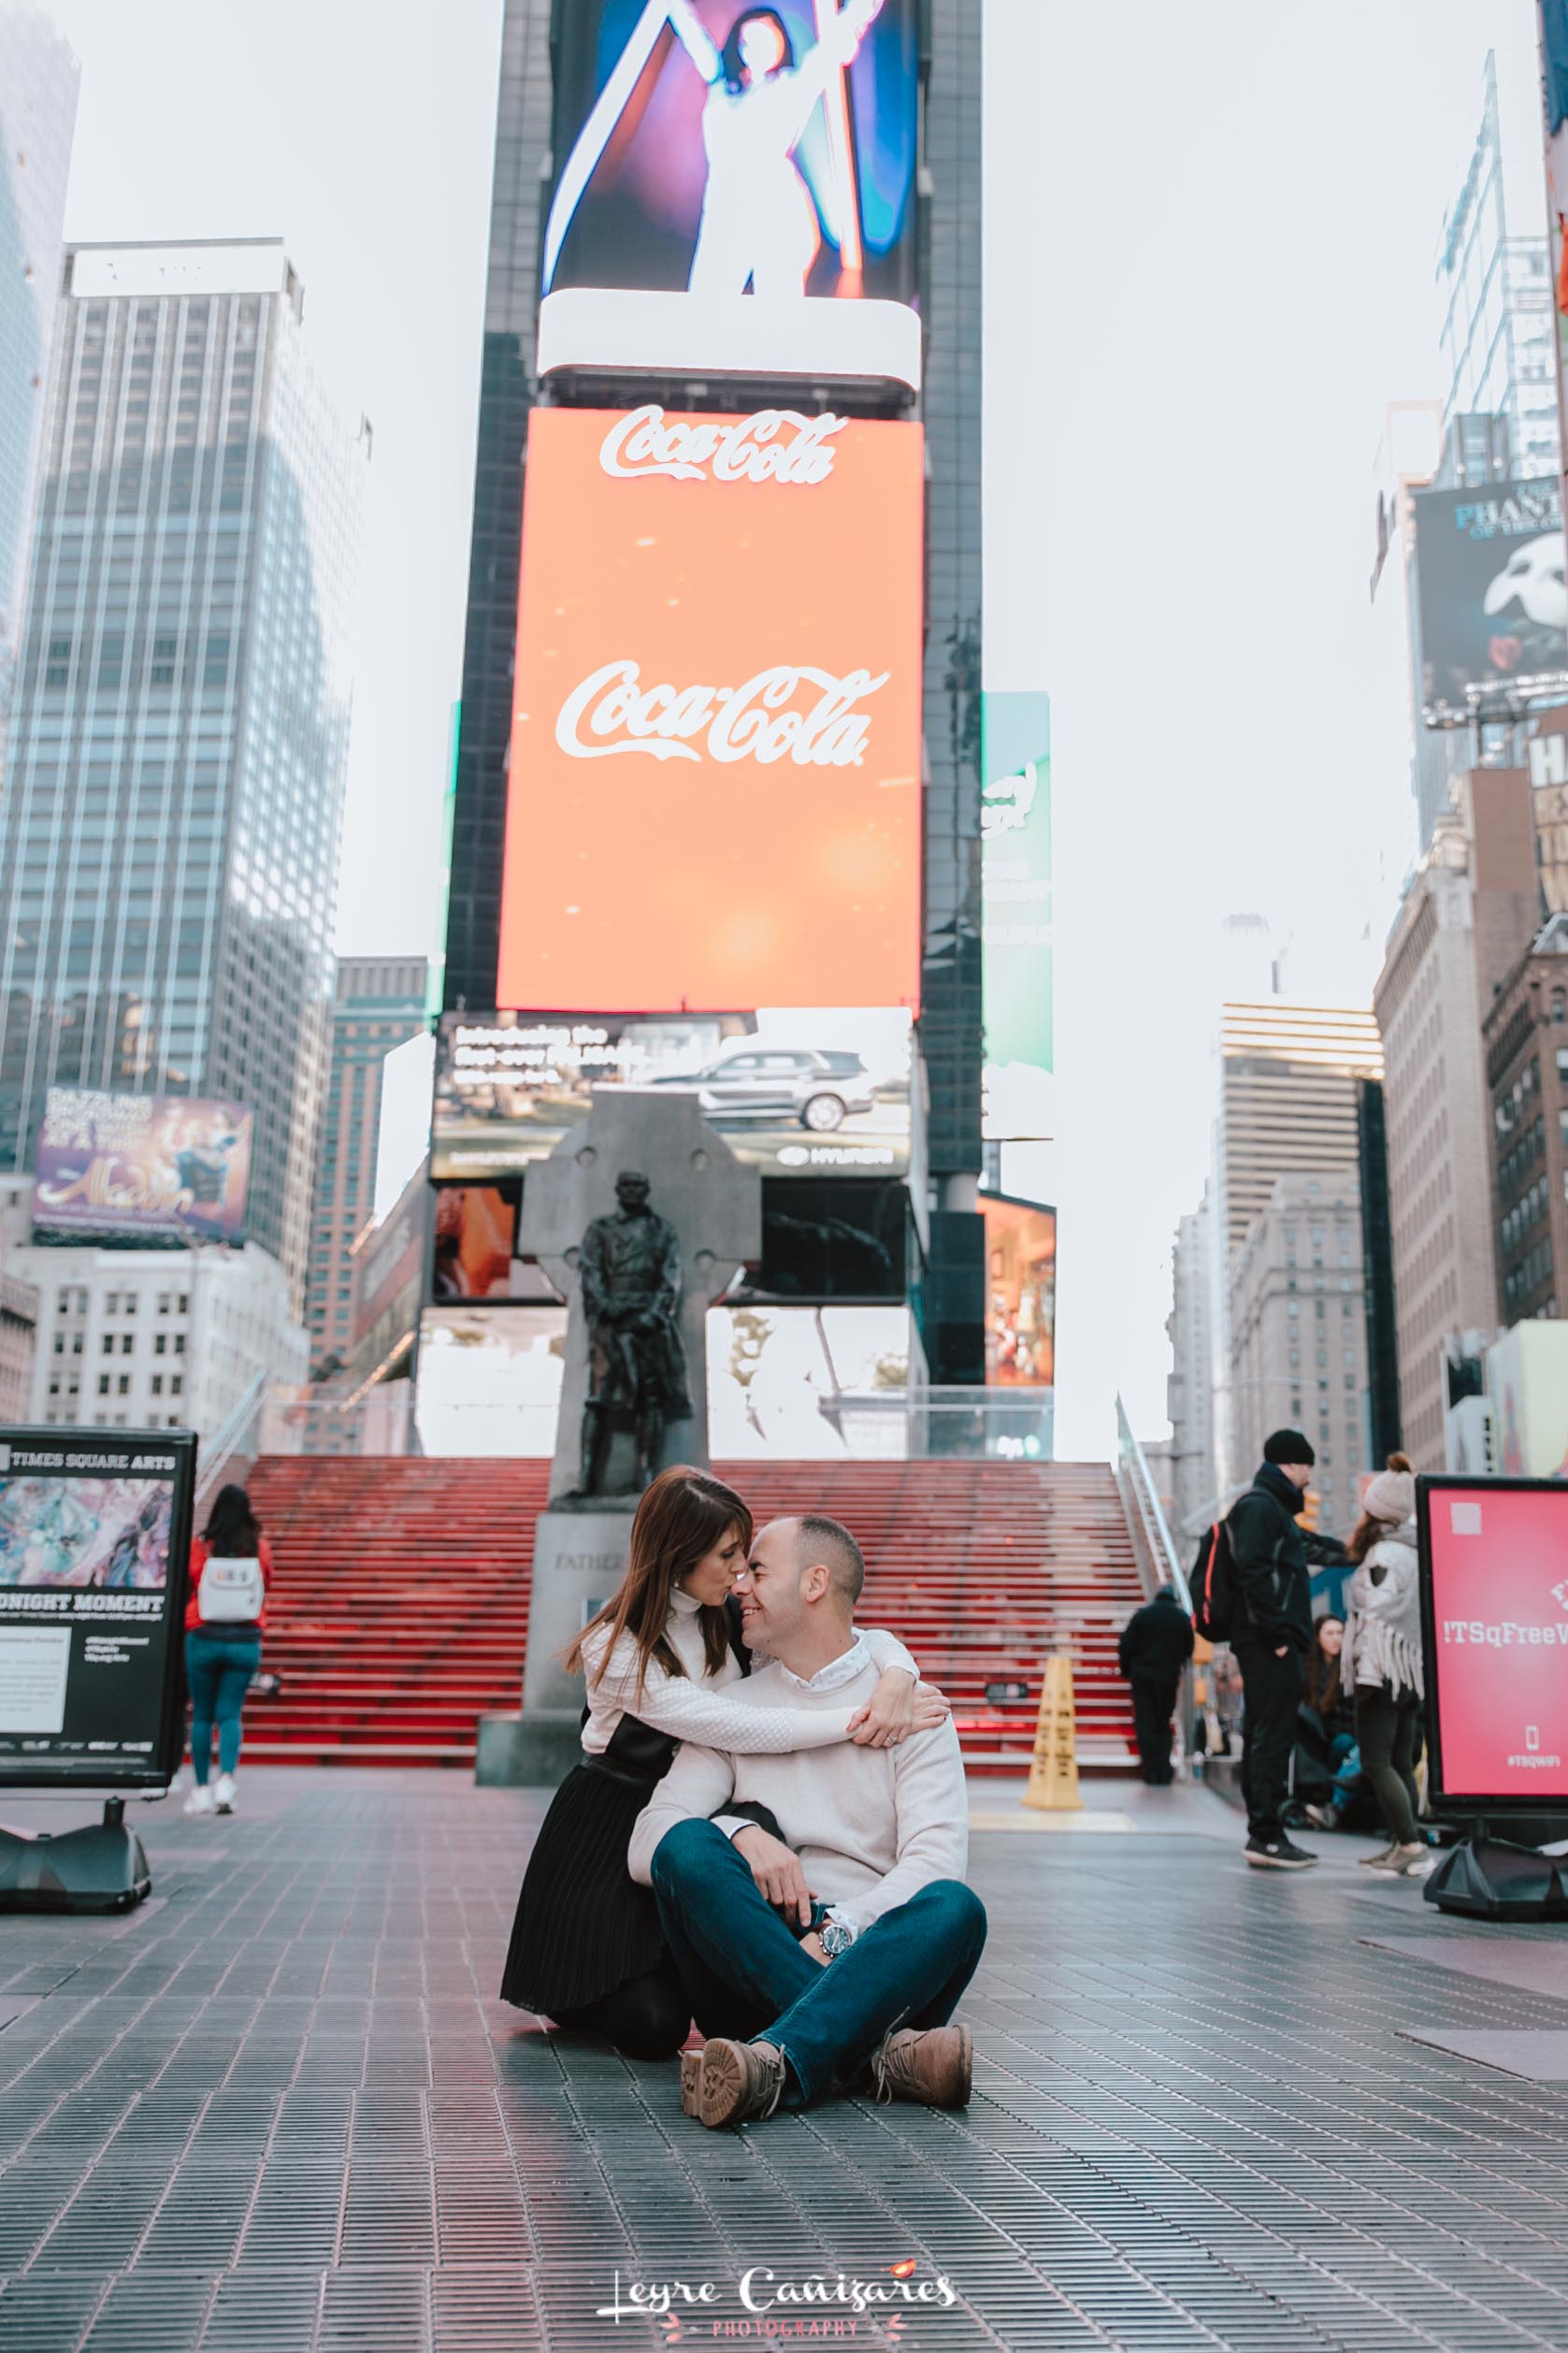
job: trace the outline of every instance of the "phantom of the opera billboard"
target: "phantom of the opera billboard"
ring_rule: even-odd
[[[53,1087],[48,1091],[36,1154],[32,1221],[38,1232],[156,1246],[161,1242],[220,1242],[238,1247],[245,1238],[253,1121],[249,1106],[198,1098],[140,1096]]]
[[[702,372],[919,383],[921,338],[917,313],[919,0],[786,0],[754,8],[734,0],[572,0],[557,16],[554,152],[558,165],[542,238],[539,368],[676,375]]]
[[[0,1429],[0,1784],[165,1787],[177,1769],[182,1739],[180,1662],[196,1447],[191,1433]]]
[[[798,1009],[736,1016],[631,1019],[554,1014],[446,1015],[438,1044],[431,1170],[437,1179],[478,1187],[504,1179],[547,1155],[591,1114],[594,1089],[677,1090],[696,1094],[703,1114],[741,1161],[770,1176],[902,1176],[910,1170],[912,1031],[909,1014],[900,1009]]]
[[[1565,585],[1562,514],[1558,481],[1546,477],[1460,491],[1435,490],[1416,493],[1416,566],[1424,717],[1429,726],[1457,725],[1468,716],[1468,688],[1498,692],[1568,674],[1568,589]]]
[[[536,409],[530,424],[496,1003],[505,1007],[589,1007],[630,1013],[755,1007],[916,1006],[920,971],[923,439],[918,425],[769,411],[743,418],[670,413],[650,407],[631,412]]]

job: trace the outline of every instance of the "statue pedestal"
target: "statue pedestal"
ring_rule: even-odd
[[[573,1509],[549,1509],[537,1519],[522,1714],[489,1715],[480,1719],[476,1783],[492,1786],[554,1786],[581,1757],[580,1727],[583,1699],[583,1678],[566,1674],[560,1656],[624,1579],[629,1559],[631,1523],[637,1497],[621,1503],[599,1499]]]

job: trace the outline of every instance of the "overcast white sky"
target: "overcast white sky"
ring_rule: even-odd
[[[1368,972],[1347,943],[1387,920],[1410,846],[1403,676],[1368,607],[1373,459],[1386,401],[1436,391],[1432,262],[1440,223],[1474,135],[1487,48],[1513,76],[1533,74],[1533,0],[1320,0],[1310,9],[1239,0],[987,0],[987,684],[1049,688],[1054,706],[1062,1234],[1058,1446],[1065,1454],[1104,1451],[1118,1384],[1143,1430],[1163,1427],[1170,1233],[1200,1193],[1206,1156],[1220,917],[1256,908],[1296,937],[1300,989],[1364,999]],[[500,5],[486,0],[54,0],[84,67],[67,233],[81,239],[282,234],[306,281],[309,330],[346,411],[376,426],[338,944],[347,952],[425,950],[433,942],[439,815],[461,653]]]

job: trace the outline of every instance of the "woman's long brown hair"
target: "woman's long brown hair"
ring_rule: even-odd
[[[666,1635],[674,1589],[681,1579],[734,1529],[748,1553],[753,1540],[753,1517],[741,1498],[726,1484],[703,1470],[677,1465],[657,1475],[643,1494],[633,1522],[628,1572],[617,1593],[602,1607],[564,1655],[568,1672],[584,1670],[583,1643],[599,1627],[608,1627],[610,1638],[594,1681],[597,1682],[621,1635],[629,1634],[639,1652],[637,1691],[640,1698],[649,1663],[656,1663],[669,1676],[684,1676],[685,1668]],[[728,1648],[728,1627],[723,1609],[704,1607],[699,1611],[707,1670],[712,1675],[722,1666]]]

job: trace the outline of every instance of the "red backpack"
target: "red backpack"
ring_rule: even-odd
[[[1190,1578],[1193,1620],[1197,1634],[1210,1642],[1222,1642],[1230,1639],[1235,1610],[1236,1577],[1228,1520],[1222,1519],[1213,1523],[1203,1536]]]

